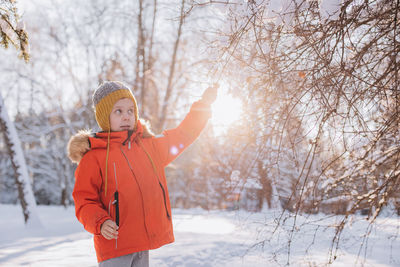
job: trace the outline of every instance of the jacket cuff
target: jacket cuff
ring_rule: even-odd
[[[112,218],[108,216],[103,216],[105,217],[101,217],[96,223],[96,229],[94,234],[97,235],[101,235],[101,227],[104,222],[109,219],[112,220]]]
[[[209,103],[204,102],[201,100],[194,102],[191,107],[190,111],[198,111],[203,112],[208,116],[206,117],[211,117],[211,104]]]

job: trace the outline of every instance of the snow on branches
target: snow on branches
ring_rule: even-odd
[[[29,53],[28,36],[25,30],[25,26],[23,21],[19,17],[17,13],[17,9],[15,5],[17,1],[11,0],[2,0],[0,3],[0,43],[3,47],[7,49],[10,43],[14,46],[20,51],[20,57],[27,61],[29,60]]]

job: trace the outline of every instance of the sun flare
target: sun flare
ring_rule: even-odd
[[[213,126],[214,132],[218,135],[226,131],[229,127],[229,126],[240,118],[242,111],[242,104],[240,99],[236,98],[229,94],[221,92],[219,92],[217,99],[212,106],[212,115],[211,122]]]

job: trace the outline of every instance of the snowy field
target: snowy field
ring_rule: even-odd
[[[285,213],[280,220],[280,212],[268,210],[262,213],[215,211],[210,212],[197,209],[190,210],[173,210],[176,242],[150,252],[150,266],[285,266],[288,262],[292,266],[325,266],[329,257],[329,250],[334,232],[333,226],[339,222],[340,217],[317,215],[296,218],[296,227],[293,227],[294,218]],[[19,206],[0,205],[0,266],[97,266],[91,235],[85,232],[75,218],[73,207],[67,209],[55,206],[42,206],[38,207],[39,215],[44,225],[41,229],[26,228],[23,223],[22,213]],[[337,252],[337,258],[331,266],[400,266],[400,242],[399,238],[400,220],[396,215],[389,218],[379,218],[376,226],[370,229],[369,240],[364,239],[368,224],[364,217],[354,217],[350,225],[346,228],[341,236],[340,248]],[[293,240],[288,247],[288,239]],[[360,247],[363,242],[367,246]],[[277,228],[277,221],[281,221]]]

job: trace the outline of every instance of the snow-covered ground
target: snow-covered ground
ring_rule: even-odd
[[[282,266],[287,264],[289,258],[290,266],[326,266],[335,226],[341,220],[340,216],[315,215],[296,218],[296,228],[293,225],[295,218],[286,213],[280,218],[280,211],[270,210],[260,213],[217,211],[206,211],[199,209],[173,210],[176,242],[150,252],[150,266]],[[73,207],[66,209],[56,206],[38,206],[38,213],[44,225],[42,229],[29,229],[24,226],[20,206],[0,205],[0,266],[97,266],[91,235],[85,232],[75,218]],[[400,221],[397,216],[379,218],[376,226],[371,229],[368,240],[363,240],[369,223],[363,217],[354,216],[353,220],[341,235],[337,258],[331,266],[400,266],[400,241],[399,237]],[[360,248],[363,241],[366,246]],[[288,243],[291,238],[290,249]]]

